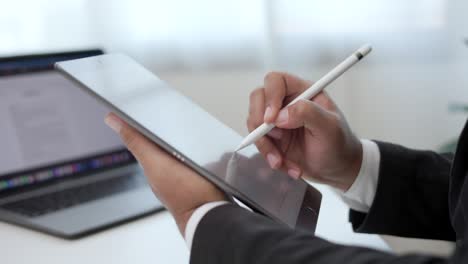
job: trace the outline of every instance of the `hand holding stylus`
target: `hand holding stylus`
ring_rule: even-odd
[[[308,89],[304,89],[302,93],[298,95],[286,105],[286,108],[290,106],[301,100],[309,100],[319,93],[324,89],[331,83],[338,78],[362,59],[372,51],[372,47],[369,45],[364,45],[355,52],[348,57],[316,82],[312,84]],[[265,122],[259,126],[243,139],[243,140],[236,150],[236,152],[252,144],[259,139],[265,135],[275,127],[274,123]],[[271,107],[268,112],[265,112],[268,116],[271,112]]]
[[[358,138],[353,134],[340,110],[327,94],[322,92],[310,100],[301,100],[283,109],[291,101],[310,87],[312,83],[285,73],[269,73],[265,78],[263,87],[255,90],[251,93],[249,115],[247,123],[250,132],[263,123],[273,123],[276,127],[265,136],[258,139],[255,143],[260,152],[268,162],[272,168],[283,170],[294,178],[302,177],[324,183],[346,191],[354,181],[359,171],[362,160],[362,147]]]

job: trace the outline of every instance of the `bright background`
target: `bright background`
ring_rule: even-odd
[[[51,0],[11,1],[1,0],[0,5],[0,55],[4,56],[29,53],[65,51],[90,47],[102,47],[108,52],[123,52],[130,55],[196,101],[225,123],[244,134],[249,92],[261,84],[265,73],[271,70],[286,70],[312,80],[317,79],[366,41],[373,44],[374,52],[330,87],[329,91],[342,109],[356,133],[362,137],[390,141],[413,147],[436,149],[459,134],[467,114],[449,111],[449,105],[468,103],[468,49],[463,43],[468,36],[468,1],[464,0],[326,0],[238,0],[234,1],[204,0],[195,1],[183,0]],[[400,251],[412,249],[409,244],[399,241],[394,243]],[[423,246],[428,250],[434,250],[429,246]]]

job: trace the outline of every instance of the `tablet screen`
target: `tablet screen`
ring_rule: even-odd
[[[253,145],[237,153],[233,152],[242,140],[241,136],[205,111],[200,107],[156,77],[150,72],[126,56],[120,55],[104,55],[101,56],[59,63],[57,67],[72,79],[77,81],[94,95],[114,109],[118,109],[117,113],[141,131],[143,127],[147,136],[161,145],[174,155],[200,172],[226,191],[260,211],[294,228],[307,185],[303,180],[294,180],[283,172],[272,170]]]

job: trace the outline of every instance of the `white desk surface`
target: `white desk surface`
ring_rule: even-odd
[[[174,222],[168,212],[163,212],[135,221],[77,240],[71,241],[65,240],[19,227],[4,223],[0,223],[0,251],[2,252],[1,263],[10,264],[34,263],[61,264],[65,263],[69,264],[98,263],[126,264],[131,263],[139,264],[152,263],[188,263],[189,253],[176,227]],[[327,187],[316,185],[324,195],[317,230],[317,235],[332,241],[355,245],[362,245],[384,250],[390,250],[380,236],[357,234],[353,233],[347,220],[348,214],[348,209],[337,196]]]

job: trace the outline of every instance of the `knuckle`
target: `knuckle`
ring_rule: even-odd
[[[262,121],[263,120],[258,120],[251,116],[249,116],[246,123],[247,123],[247,126],[249,130],[250,133],[252,129],[253,131]]]
[[[254,102],[257,97],[263,92],[263,88],[259,87],[261,88],[257,88],[250,93],[249,97],[250,103]]]
[[[122,128],[120,132],[121,137],[123,142],[127,145],[128,145],[128,143],[133,141],[132,137],[126,128]]]
[[[127,129],[122,129],[121,133],[121,137],[124,143],[127,147],[127,148],[133,152],[135,152],[137,148],[138,144],[137,143],[137,137]]]
[[[268,105],[278,108],[281,107],[283,101],[286,94],[285,94],[287,90],[286,85],[283,78],[283,74],[279,72],[269,72],[265,77],[265,97]]]
[[[265,153],[267,152],[269,148],[268,147],[269,143],[268,145],[268,140],[264,137],[260,138],[256,143],[256,145],[260,152]]]
[[[337,115],[332,115],[330,118],[330,125],[329,125],[333,131],[334,131],[336,136],[339,138],[345,138],[346,132],[347,134],[347,129],[341,125],[341,121],[340,117],[336,116]]]
[[[345,131],[339,127],[335,126],[332,125],[328,132],[328,135],[330,135],[334,142],[339,145],[346,145],[346,139],[347,139]]]
[[[332,114],[328,116],[330,117],[329,118],[332,123],[336,125],[341,124],[339,123],[343,122],[343,118],[340,115],[336,114]]]
[[[251,130],[253,130],[253,122],[251,117],[248,117],[246,123],[247,127],[250,133]]]
[[[268,72],[265,76],[264,79],[265,84],[267,81],[268,83],[268,81],[273,79],[276,78],[281,75],[279,72],[273,71]]]
[[[310,105],[306,102],[302,100],[298,102],[297,102],[293,108],[293,114],[297,115],[295,116],[303,117],[311,113],[310,109],[311,111]]]

